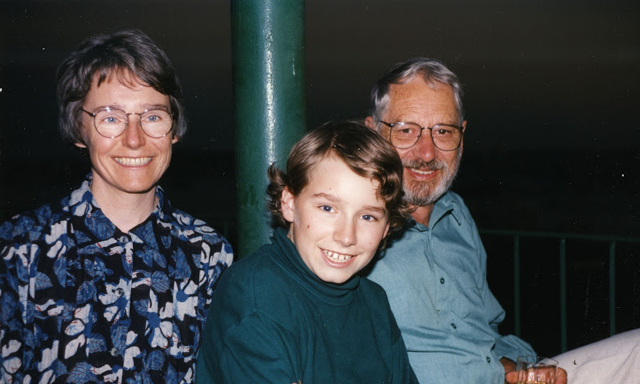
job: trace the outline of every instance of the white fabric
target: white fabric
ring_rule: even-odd
[[[640,384],[640,329],[635,329],[567,352],[553,358],[559,362],[559,366],[565,369],[568,375],[568,384]]]

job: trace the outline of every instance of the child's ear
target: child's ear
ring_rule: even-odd
[[[283,217],[286,221],[292,223],[294,219],[294,208],[295,196],[291,193],[287,187],[285,187],[282,192],[281,199],[281,209]]]

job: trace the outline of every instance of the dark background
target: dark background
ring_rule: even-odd
[[[309,128],[325,121],[367,116],[371,86],[391,64],[416,56],[438,57],[463,80],[468,123],[462,167],[453,189],[464,197],[480,229],[509,229],[634,237],[640,237],[640,125],[636,116],[640,106],[640,11],[635,1],[497,1],[450,0],[445,2],[366,0],[310,0],[306,2],[307,115]],[[0,5],[0,220],[67,195],[90,169],[86,156],[58,136],[54,78],[57,66],[86,36],[123,27],[140,27],[168,52],[182,80],[191,127],[183,141],[174,146],[173,162],[162,183],[175,205],[214,224],[235,243],[235,191],[233,142],[230,15],[229,2],[213,0],[157,1],[4,1]],[[607,244],[569,243],[571,322],[570,348],[607,336],[608,327],[607,292]],[[559,353],[556,330],[546,334],[546,328],[557,328],[557,312],[538,307],[558,293],[542,288],[556,285],[558,245],[524,244],[524,269],[534,281],[524,282],[528,326],[523,324],[523,335],[545,354]],[[640,271],[638,247],[619,246],[618,289],[618,327],[620,331],[640,326]],[[491,287],[509,312],[504,331],[512,331],[511,256],[512,242],[486,237]],[[545,322],[530,314],[544,312]]]

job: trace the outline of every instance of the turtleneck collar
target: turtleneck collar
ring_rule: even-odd
[[[329,304],[338,305],[346,305],[350,303],[353,297],[353,293],[358,286],[360,281],[360,277],[356,275],[343,284],[328,283],[317,277],[305,264],[292,241],[287,236],[287,231],[283,228],[275,228],[272,238],[272,243],[276,250],[274,259],[297,281],[313,295]]]

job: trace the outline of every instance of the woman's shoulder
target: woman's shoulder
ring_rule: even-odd
[[[36,209],[17,214],[6,221],[0,224],[0,239],[3,243],[8,242],[13,242],[26,243],[34,241],[45,235],[59,231],[52,231],[54,227],[61,226],[69,218],[68,211],[62,210],[59,204],[46,204]]]
[[[178,209],[172,209],[170,213],[170,220],[173,227],[175,229],[182,234],[191,234],[188,236],[201,238],[206,242],[212,244],[223,242],[224,243],[229,243],[220,232],[203,220],[197,218],[188,213]]]

